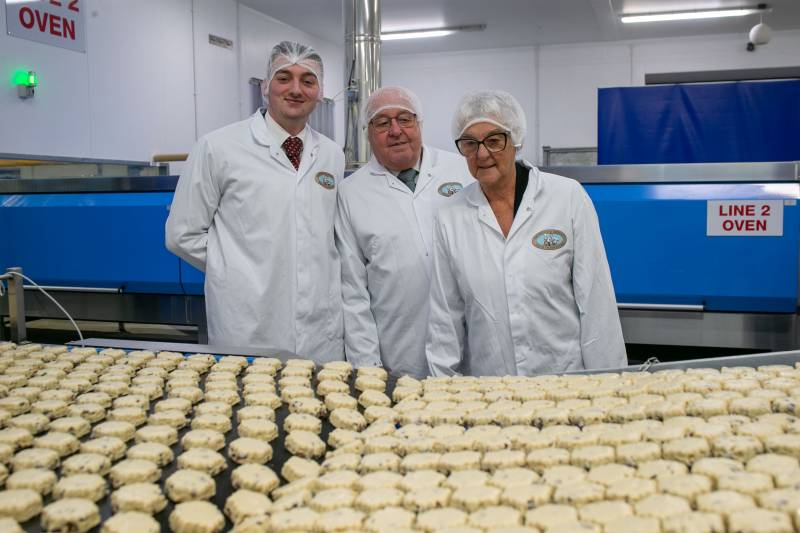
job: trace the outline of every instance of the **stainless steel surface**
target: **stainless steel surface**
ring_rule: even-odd
[[[24,285],[24,290],[37,290],[40,288],[49,291],[66,291],[75,292],[98,293],[110,293],[114,294],[122,292],[120,288],[109,288],[87,287],[56,286],[39,285],[38,287],[31,285]]]
[[[710,312],[620,308],[620,316],[625,342],[629,344],[710,347],[761,350],[787,350],[800,348],[800,331],[797,314],[716,313]],[[197,326],[200,343],[208,341],[204,296],[62,291],[56,296],[75,320],[184,325]],[[30,291],[25,294],[27,319],[42,318],[63,318],[62,313],[38,291]],[[8,316],[8,298],[0,298],[0,315]]]
[[[620,309],[620,315],[624,339],[627,344],[649,344],[654,345],[712,347],[763,350],[790,350],[800,348],[800,336],[798,330],[798,318],[797,314],[692,312]]]
[[[346,168],[353,169],[363,165],[372,157],[366,129],[361,127],[361,113],[362,107],[369,97],[381,85],[380,56],[380,39],[381,21],[380,0],[343,0],[343,15],[345,26],[345,79],[347,84],[346,95],[346,139],[345,146]]]
[[[662,182],[753,182],[800,181],[800,162],[733,163],[666,164],[654,165],[617,165],[540,167],[543,171],[571,178],[583,183],[639,183]]]
[[[124,177],[68,178],[16,179],[0,179],[0,194],[36,194],[59,193],[92,193],[115,192],[174,192],[179,176],[126,176]]]
[[[770,80],[800,78],[800,67],[769,67],[765,68],[752,68],[725,70],[655,73],[645,73],[645,85],[688,83],[704,83],[736,81]]]
[[[617,368],[576,371],[567,372],[567,374],[593,374],[615,372],[635,372],[644,371],[655,372],[663,370],[694,368],[717,368],[742,366],[755,368],[766,365],[782,364],[794,366],[794,364],[800,361],[800,350],[793,350],[779,352],[751,354],[735,356],[695,359],[661,363],[656,363],[649,366],[639,365]]]
[[[584,166],[591,165],[593,166],[597,164],[597,147],[560,147],[542,146],[542,163],[544,167],[559,166]]]
[[[200,296],[157,294],[106,293],[94,293],[63,291],[56,296],[58,300],[75,320],[85,320],[158,324],[189,325],[198,326],[200,342],[207,342],[207,330],[204,298]],[[31,291],[26,296],[26,311],[28,319],[43,318],[63,318],[63,313],[39,291]],[[0,316],[8,315],[8,300],[0,297]]]
[[[173,343],[96,338],[84,339],[83,345],[93,347],[116,348],[127,350],[171,351],[182,353],[208,353],[216,355],[239,355],[259,357],[275,357],[284,361],[291,358],[298,358],[296,354],[279,349],[259,347],[241,347],[215,346],[204,344]],[[67,344],[75,346],[81,345],[80,341],[74,341]]]
[[[665,311],[704,311],[704,305],[664,304],[642,303],[618,303],[617,305],[618,309],[660,310]]]
[[[43,161],[59,163],[96,164],[107,164],[137,166],[151,166],[149,161],[118,160],[108,159],[99,159],[74,157],[54,156],[26,154],[6,153],[0,153],[0,160],[14,160],[37,161]]]
[[[26,322],[26,314],[25,297],[23,288],[23,278],[20,276],[23,272],[21,267],[11,267],[7,269],[9,319],[11,330],[11,340],[17,343],[27,341]]]

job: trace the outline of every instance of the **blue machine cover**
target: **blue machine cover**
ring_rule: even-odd
[[[749,82],[613,88],[598,89],[598,164],[648,164],[725,162],[800,161],[800,80],[785,81]]]

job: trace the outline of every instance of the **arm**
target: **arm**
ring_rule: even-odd
[[[380,349],[377,328],[371,309],[367,280],[366,260],[359,245],[350,220],[349,210],[339,193],[335,226],[336,246],[340,256],[346,358],[356,366],[381,366]]]
[[[575,213],[573,221],[574,243],[573,274],[573,287],[580,318],[580,339],[583,362],[586,369],[610,368],[627,366],[627,359],[614,290],[596,213],[592,203],[585,191],[581,188],[576,198]]]
[[[453,375],[459,373],[464,352],[464,339],[466,334],[465,319],[465,305],[452,268],[451,259],[439,220],[434,223],[433,264],[429,304],[429,316],[425,350],[431,375]]]
[[[211,148],[205,139],[201,139],[195,146],[190,154],[184,171],[179,179],[171,206],[165,229],[165,244],[169,250],[200,270],[205,270],[208,236],[208,230],[211,225],[221,197],[219,187],[213,172]]]

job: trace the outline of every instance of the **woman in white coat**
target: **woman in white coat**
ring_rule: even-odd
[[[514,160],[524,141],[526,118],[514,96],[500,91],[481,91],[467,94],[458,105],[452,127],[458,150],[464,156],[475,181],[439,211],[434,227],[433,266],[429,322],[426,340],[426,354],[432,375],[526,375],[626,366],[627,360],[611,278],[595,210],[583,187],[574,180],[538,171],[535,167]]]

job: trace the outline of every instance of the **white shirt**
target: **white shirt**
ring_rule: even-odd
[[[430,276],[433,220],[438,209],[453,200],[453,194],[465,185],[474,181],[469,174],[464,157],[424,145],[416,187],[413,192],[375,159],[344,180],[339,189],[339,208],[336,227],[338,247],[342,262],[342,285],[345,321],[345,348],[347,358],[357,366],[382,365],[392,372],[420,377],[429,374],[424,349]]]
[[[302,130],[296,135],[292,135],[285,130],[282,126],[275,121],[268,111],[265,111],[264,118],[268,130],[275,140],[278,145],[282,147],[283,144],[288,138],[293,137],[299,138],[302,142],[305,149],[308,126],[304,126]]]
[[[439,213],[434,230],[434,259],[426,353],[432,374],[523,375],[626,366],[627,360],[611,277],[595,211],[590,199],[579,183],[567,178],[540,172],[535,168],[530,171],[528,185],[507,237],[503,235],[496,218],[478,183],[470,185]]]
[[[344,162],[342,150],[329,139],[308,128],[300,166],[296,171],[281,147],[283,139],[270,130],[260,111],[249,118],[212,132],[200,139],[193,149],[178,183],[166,227],[166,245],[173,252],[205,272],[205,294],[210,343],[216,345],[275,348],[286,350],[321,362],[343,358],[343,343],[339,257],[335,247],[333,230],[336,207],[336,189],[343,176]]]

